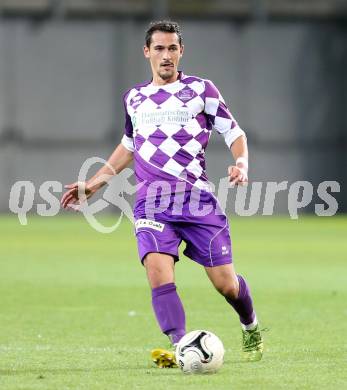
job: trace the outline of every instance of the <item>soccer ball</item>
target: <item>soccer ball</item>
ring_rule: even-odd
[[[222,342],[216,335],[211,332],[204,330],[196,330],[186,334],[179,342],[176,348],[176,360],[182,371],[187,374],[206,373],[215,373],[220,369],[223,363],[224,349]]]

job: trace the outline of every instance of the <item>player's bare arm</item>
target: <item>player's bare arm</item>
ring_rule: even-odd
[[[116,174],[118,174],[132,162],[133,158],[133,153],[124,147],[123,144],[119,144],[109,158],[106,164],[90,179],[86,182],[77,182],[64,186],[67,190],[64,194],[61,200],[61,204],[63,208],[75,208],[70,206],[82,203],[89,198],[102,187],[106,184],[109,179]]]
[[[229,182],[233,185],[244,184],[248,182],[248,153],[247,140],[246,136],[242,135],[236,139],[231,146],[231,151],[233,156],[235,160],[235,165],[229,166],[228,170]]]

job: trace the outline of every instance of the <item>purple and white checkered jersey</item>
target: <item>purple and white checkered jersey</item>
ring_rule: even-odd
[[[179,77],[175,82],[160,86],[154,86],[150,81],[137,85],[128,91],[124,97],[124,103],[126,114],[125,133],[121,143],[129,150],[134,152],[135,168],[136,177],[138,182],[160,180],[166,180],[173,183],[183,180],[202,190],[210,191],[210,187],[206,173],[205,162],[205,151],[213,128],[223,136],[228,147],[240,136],[245,134],[228,109],[221,94],[212,82],[195,76],[188,76],[179,71]]]

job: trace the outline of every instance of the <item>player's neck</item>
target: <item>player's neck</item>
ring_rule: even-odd
[[[158,76],[159,75],[153,74],[152,83],[153,86],[161,86],[173,83],[177,81],[179,77],[179,72],[176,72],[176,74],[172,76],[172,78],[165,80]]]

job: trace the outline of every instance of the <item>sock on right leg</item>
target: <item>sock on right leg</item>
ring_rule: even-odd
[[[163,333],[168,336],[173,344],[178,343],[181,338],[185,335],[185,312],[181,301],[177,293],[175,283],[169,283],[152,289],[152,305],[159,325]]]

